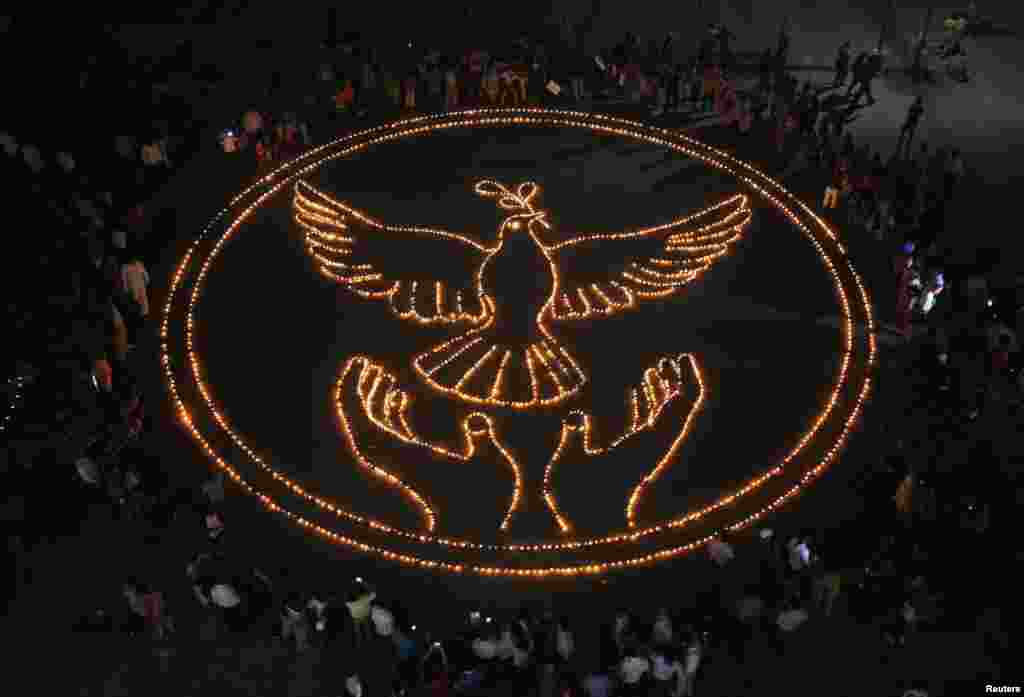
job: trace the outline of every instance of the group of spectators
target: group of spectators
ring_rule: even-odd
[[[166,218],[149,210],[148,199],[165,184],[195,145],[196,125],[182,99],[170,93],[166,80],[147,68],[138,75],[106,75],[125,65],[116,52],[88,58],[63,96],[80,103],[106,103],[111,82],[118,82],[117,114],[87,128],[91,138],[68,139],[68,131],[49,129],[40,115],[20,117],[13,108],[0,132],[0,164],[10,196],[31,230],[19,246],[20,274],[9,295],[14,375],[7,381],[11,407],[5,423],[7,504],[4,510],[12,531],[8,538],[22,582],[30,580],[31,568],[22,563],[34,545],[60,535],[61,524],[76,529],[81,523],[75,519],[92,496],[112,504],[116,515],[132,517],[144,509],[155,521],[169,512],[162,499],[166,477],[158,460],[146,454],[141,437],[148,422],[145,393],[141,386],[137,346],[151,344],[156,335],[150,304],[148,267],[153,253],[166,243]],[[66,517],[56,514],[48,501],[56,487],[64,495],[71,485]]]
[[[478,694],[682,697],[697,694],[708,656],[728,651],[741,663],[751,643],[763,641],[785,652],[786,637],[809,621],[823,621],[842,609],[879,621],[883,640],[896,651],[918,629],[941,620],[947,598],[939,579],[948,556],[943,539],[986,534],[992,507],[982,492],[969,494],[918,454],[922,443],[955,421],[963,437],[986,405],[1019,403],[1019,352],[1011,320],[994,312],[985,290],[957,330],[925,324],[946,283],[937,243],[945,204],[954,198],[965,168],[959,152],[911,147],[923,105],[915,101],[891,158],[858,146],[847,126],[879,70],[877,58],[865,52],[850,69],[849,46],[841,47],[834,81],[819,87],[797,81],[786,69],[789,35],[762,56],[758,86],[742,95],[730,76],[740,73],[726,27],[715,26],[692,62],[677,63],[673,36],[643,52],[633,35],[596,60],[572,49],[562,53],[523,43],[497,57],[477,50],[456,59],[428,50],[406,71],[382,66],[373,51],[343,45],[341,58],[323,62],[315,76],[324,89],[303,104],[355,116],[487,104],[522,104],[608,93],[648,101],[657,116],[689,102],[718,110],[745,135],[770,137],[775,169],[791,180],[826,182],[823,206],[830,215],[844,214],[843,234],[872,233],[877,243],[896,246],[897,331],[904,336],[928,335],[910,346],[924,379],[906,419],[920,425],[913,440],[901,439],[869,482],[876,545],[853,563],[839,558],[819,535],[760,530],[753,546],[722,536],[706,550],[719,580],[692,610],[665,608],[648,618],[618,611],[603,630],[599,662],[587,664],[577,652],[572,620],[547,610],[494,617],[470,610],[462,632],[439,638],[410,622],[408,609],[379,595],[360,578],[338,593],[311,590],[301,581],[240,561],[225,547],[224,477],[216,474],[197,490],[170,488],[159,464],[133,451],[144,431],[143,399],[131,361],[133,347],[152,331],[142,250],[153,232],[139,185],[178,160],[167,124],[141,127],[142,137],[111,137],[110,157],[85,174],[72,154],[2,133],[4,168],[49,235],[36,237],[51,268],[43,303],[22,304],[19,328],[48,327],[26,358],[36,359],[9,383],[13,408],[25,413],[23,392],[36,382],[50,395],[67,395],[61,405],[39,399],[30,405],[68,435],[55,464],[70,469],[85,488],[111,502],[118,513],[142,524],[156,543],[181,509],[192,513],[206,540],[182,573],[205,617],[202,632],[270,635],[299,652],[318,649],[332,674],[329,690],[359,696]],[[167,579],[127,578],[121,607],[85,615],[79,628],[144,635],[165,648],[183,628],[166,603]],[[249,111],[222,138],[223,149],[254,151],[258,163],[286,159],[312,143],[309,122],[292,111],[271,118],[269,108]],[[733,578],[737,553],[758,556],[758,577]],[[61,351],[71,367],[54,378],[50,366],[56,338],[72,337]],[[44,450],[23,450],[14,468],[39,468]],[[966,369],[983,339],[988,365],[980,372]],[[28,421],[5,416],[5,432]],[[93,405],[92,419],[80,419],[82,404]]]

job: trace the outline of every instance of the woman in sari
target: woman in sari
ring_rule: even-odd
[[[732,82],[726,81],[720,94],[718,107],[719,113],[725,120],[725,125],[730,126],[738,123],[739,119],[739,100]]]

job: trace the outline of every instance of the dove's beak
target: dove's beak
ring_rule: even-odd
[[[545,229],[550,229],[550,225],[546,219],[546,212],[543,211],[532,214],[531,220],[540,223]]]

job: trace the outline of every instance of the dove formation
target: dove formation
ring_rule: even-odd
[[[547,211],[534,207],[541,187],[529,181],[513,189],[487,179],[475,185],[476,194],[494,199],[506,213],[491,244],[450,231],[410,226],[387,225],[300,180],[296,185],[293,203],[296,223],[304,230],[306,247],[321,273],[366,298],[388,299],[397,316],[424,324],[464,326],[464,332],[413,357],[412,365],[419,377],[436,390],[468,403],[525,409],[560,403],[578,392],[588,379],[580,362],[551,331],[551,324],[610,315],[636,306],[640,300],[665,298],[695,279],[736,242],[752,218],[747,196],[738,194],[704,210],[663,225],[622,233],[581,235],[560,241],[549,240],[552,230]],[[395,252],[404,247],[403,262]]]

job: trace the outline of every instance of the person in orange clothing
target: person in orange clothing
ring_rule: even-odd
[[[401,80],[402,108],[408,111],[415,111],[416,107],[417,87],[417,76],[415,72],[410,72]]]

